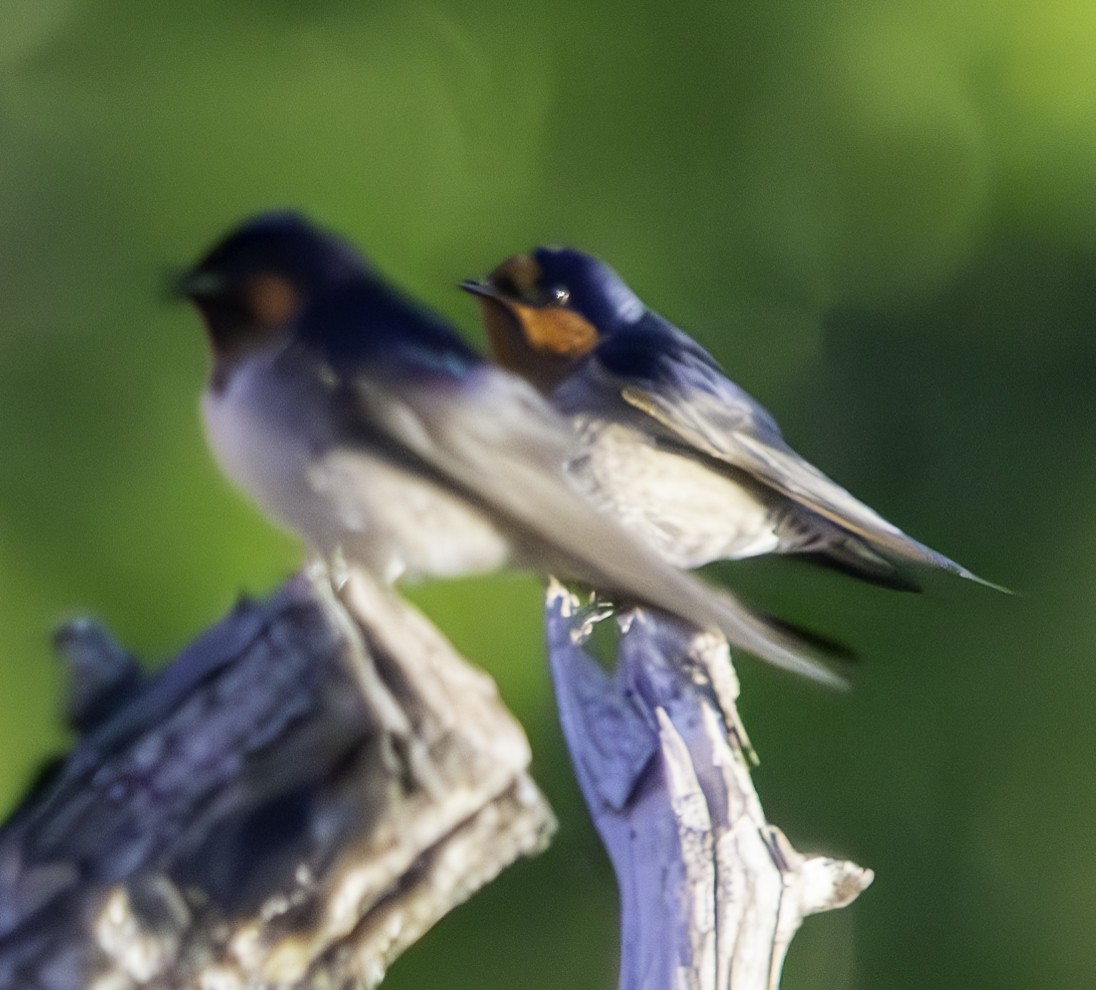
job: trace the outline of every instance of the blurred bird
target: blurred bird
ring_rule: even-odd
[[[329,559],[341,557],[388,582],[414,577],[470,574],[512,563],[589,586],[619,603],[646,604],[673,614],[700,628],[722,630],[731,643],[771,663],[832,684],[841,684],[797,634],[668,565],[659,554],[595,509],[569,482],[563,470],[571,442],[571,426],[527,382],[481,359],[443,322],[390,287],[346,244],[292,213],[256,217],[230,233],[181,278],[177,289],[194,303],[203,317],[213,352],[213,369],[202,403],[209,442],[222,469],[272,516]]]
[[[806,461],[787,445],[773,416],[727,377],[711,355],[685,333],[647,307],[608,264],[571,248],[541,248],[508,259],[483,280],[468,280],[461,287],[479,297],[490,346],[497,361],[548,394],[557,410],[571,417],[578,437],[567,468],[575,483],[603,510],[660,550],[666,560],[682,568],[770,553],[797,554],[871,582],[905,590],[920,590],[895,562],[922,564],[988,585],[969,570],[906,535]]]

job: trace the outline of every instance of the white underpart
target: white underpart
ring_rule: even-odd
[[[318,460],[309,475],[314,491],[331,503],[341,528],[342,548],[349,556],[374,558],[374,568],[389,583],[404,577],[451,577],[494,570],[504,565],[510,554],[509,543],[484,514],[431,483],[418,481],[406,472],[383,461],[343,449]]]
[[[765,504],[749,490],[692,458],[658,448],[646,435],[625,425],[602,421],[579,421],[578,428],[579,452],[567,467],[572,479],[602,510],[616,518],[625,528],[654,546],[666,560],[681,568],[695,568],[716,559],[748,557],[775,551],[779,542],[770,513]]]
[[[349,563],[362,565],[386,581],[427,576],[451,576],[497,569],[509,557],[509,542],[481,512],[437,485],[419,477],[360,446],[337,445],[333,436],[328,393],[320,378],[271,353],[242,362],[221,392],[207,391],[201,404],[210,446],[222,470],[277,523],[295,533],[323,555],[342,554]]]

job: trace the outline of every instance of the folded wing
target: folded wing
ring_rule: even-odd
[[[647,604],[679,616],[702,629],[720,629],[733,645],[777,666],[836,687],[844,681],[828,669],[800,636],[773,623],[728,594],[714,590],[664,562],[654,549],[642,544],[611,519],[599,513],[567,483],[563,469],[573,440],[570,426],[526,383],[486,364],[465,375],[357,377],[346,385],[346,401],[371,435],[382,435],[417,463],[418,469],[444,480],[510,530],[518,557],[567,579],[579,580],[620,601]]]

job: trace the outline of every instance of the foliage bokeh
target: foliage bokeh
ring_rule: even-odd
[[[1096,9],[1080,0],[889,4],[879,0],[752,4],[579,2],[214,2],[132,5],[116,0],[7,0],[0,18],[0,802],[10,807],[39,761],[67,742],[54,717],[60,677],[46,646],[49,627],[68,611],[92,609],[151,662],[167,657],[244,591],[264,592],[295,566],[299,551],[221,480],[204,447],[195,406],[207,359],[193,315],[163,302],[165,277],[239,217],[270,206],[297,205],[360,242],[383,269],[481,340],[472,305],[453,285],[538,242],[573,243],[608,258],[654,306],[696,334],[779,419],[795,447],[904,528],[1022,595],[1009,599],[957,582],[933,581],[925,597],[892,595],[778,561],[715,568],[712,576],[854,644],[867,659],[850,697],[833,697],[742,662],[745,718],[764,761],[757,777],[768,812],[802,848],[828,848],[877,869],[877,884],[850,910],[810,921],[791,950],[786,988],[1084,985],[1096,977],[1096,860],[1091,843],[1096,547],[1093,373],[1096,369]],[[615,891],[567,769],[544,667],[536,581],[507,575],[418,588],[411,593],[457,644],[493,673],[532,737],[538,773],[563,819],[549,853],[515,869],[448,919],[392,970],[387,986],[610,987],[615,976]]]

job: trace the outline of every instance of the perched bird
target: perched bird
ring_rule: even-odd
[[[703,629],[721,629],[731,643],[766,661],[823,681],[840,684],[796,634],[671,566],[654,550],[593,507],[569,482],[564,467],[571,441],[571,427],[528,382],[481,359],[446,324],[389,286],[345,243],[294,214],[278,213],[249,220],[218,243],[180,280],[179,291],[195,303],[205,323],[213,354],[212,374],[201,404],[209,441],[222,470],[274,518],[325,556],[366,568],[383,580],[476,573],[510,563],[585,584],[617,602],[652,605]]]
[[[497,361],[547,393],[556,409],[572,418],[577,438],[567,467],[574,481],[601,509],[659,549],[667,562],[689,569],[719,559],[736,559],[769,553],[798,554],[872,582],[915,591],[919,586],[896,566],[896,561],[927,565],[988,585],[965,568],[903,533],[791,450],[771,414],[730,379],[706,350],[666,319],[649,309],[610,266],[573,248],[541,248],[508,259],[483,280],[468,280],[461,287],[479,297],[490,346]]]

